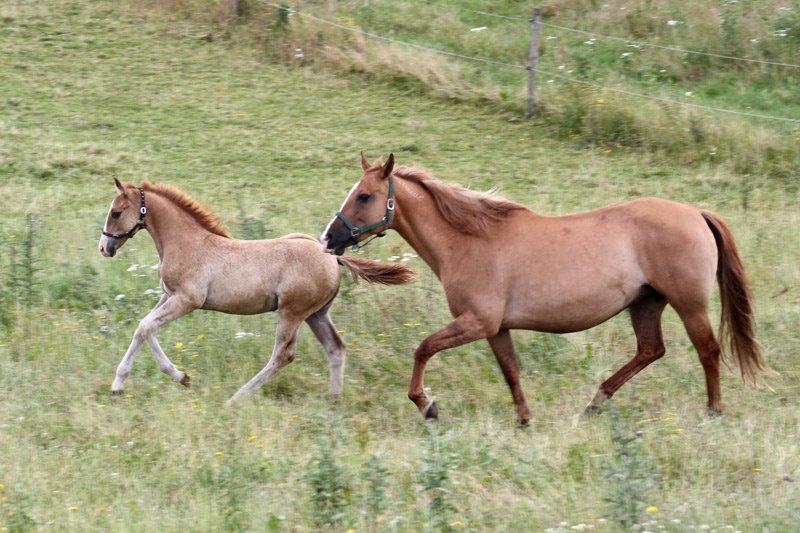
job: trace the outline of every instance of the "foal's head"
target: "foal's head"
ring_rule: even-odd
[[[391,153],[385,164],[370,165],[362,152],[361,159],[363,175],[352,187],[336,215],[327,226],[321,235],[320,240],[326,252],[341,255],[347,246],[358,243],[371,235],[379,234],[389,228],[393,216],[394,206],[393,193],[390,189],[390,178],[394,165],[394,157]]]
[[[104,257],[113,257],[118,249],[143,226],[143,221],[146,210],[143,200],[142,193],[139,189],[131,186],[125,187],[120,181],[115,178],[117,193],[111,204],[101,236],[99,243],[99,250]]]

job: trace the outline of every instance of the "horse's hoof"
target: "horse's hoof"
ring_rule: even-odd
[[[588,418],[593,417],[599,415],[602,411],[601,407],[596,405],[588,405],[584,410],[580,418]]]
[[[182,386],[189,387],[190,385],[190,378],[188,374],[184,373],[184,375],[179,382]]]
[[[428,404],[424,410],[423,413],[425,420],[438,420],[438,407],[435,401]]]
[[[527,418],[518,418],[517,421],[517,425],[521,428],[525,428],[529,426],[529,419]]]
[[[713,418],[721,417],[723,414],[723,410],[721,406],[708,406],[707,411],[709,416]]]
[[[125,391],[121,389],[119,390],[112,390],[111,393],[112,396],[122,396],[124,392]]]

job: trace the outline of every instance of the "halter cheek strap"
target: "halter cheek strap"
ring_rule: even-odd
[[[360,227],[353,224],[340,210],[336,214],[336,218],[340,219],[349,230],[351,234],[351,238],[348,242],[352,244],[353,249],[356,250],[366,245],[371,239],[367,240],[359,246],[358,239],[363,234],[372,232],[379,229],[382,230],[372,237],[375,238],[385,236],[385,231],[391,224],[393,220],[395,208],[395,196],[393,176],[390,174],[388,178],[389,183],[385,214],[382,219],[374,223]]]
[[[147,212],[147,208],[145,202],[145,196],[143,188],[137,188],[140,194],[140,200],[139,217],[137,222],[128,232],[115,234],[109,233],[104,230],[102,231],[102,235],[115,239],[126,238],[131,238],[141,229],[145,227],[144,218]]]

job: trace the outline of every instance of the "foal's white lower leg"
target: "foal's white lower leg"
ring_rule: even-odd
[[[183,385],[188,386],[190,381],[189,376],[183,371],[178,370],[163,351],[155,335],[151,335],[148,339],[148,342],[161,371],[174,379]]]
[[[111,387],[112,394],[121,394],[124,389],[124,383],[131,371],[133,362],[142,344],[142,338],[136,331],[129,347],[119,364],[116,370],[116,374]]]
[[[340,395],[342,391],[345,361],[345,345],[335,326],[327,313],[320,316],[316,314],[309,317],[306,321],[312,330],[318,340],[323,346],[326,352],[328,358],[330,370],[330,393],[336,396]]]
[[[229,407],[238,400],[255,392],[269,379],[276,374],[285,366],[294,360],[297,330],[301,322],[279,318],[279,322],[277,327],[275,343],[271,357],[266,366],[260,371],[247,383],[238,390],[225,404]]]
[[[124,357],[118,366],[115,378],[112,384],[112,393],[118,394],[122,392],[124,387],[124,382],[130,373],[133,362],[143,341],[147,339],[149,343],[161,370],[183,384],[188,384],[188,377],[185,373],[178,371],[165,355],[154,336],[155,332],[163,325],[192,311],[194,308],[187,299],[179,295],[168,296],[164,295],[153,310],[141,321],[136,330],[132,341]]]

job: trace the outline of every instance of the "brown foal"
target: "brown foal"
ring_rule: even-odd
[[[698,353],[705,374],[709,408],[715,412],[722,411],[719,370],[720,346],[714,336],[708,313],[709,301],[716,275],[721,289],[722,313],[721,334],[746,381],[755,382],[760,371],[765,369],[755,337],[750,290],[731,232],[719,216],[691,206],[658,199],[642,199],[589,212],[561,217],[543,217],[516,203],[431,178],[423,169],[395,167],[393,154],[385,164],[370,165],[362,154],[363,174],[320,239],[327,251],[341,255],[346,246],[388,229],[394,229],[414,248],[443,284],[453,321],[422,341],[414,355],[414,367],[408,395],[426,418],[436,418],[439,411],[423,390],[423,377],[427,361],[438,352],[486,337],[512,393],[519,422],[526,423],[531,416],[519,380],[519,364],[509,332],[514,328],[559,333],[575,332],[594,327],[628,308],[637,341],[636,355],[602,384],[585,412],[594,412],[633,376],[666,353],[661,330],[661,314],[668,303],[677,311]]]
[[[231,238],[216,215],[175,187],[144,182],[138,187],[115,180],[117,193],[111,204],[99,244],[100,252],[107,257],[114,256],[117,250],[140,229],[146,229],[153,239],[159,256],[158,275],[164,294],[155,307],[139,324],[128,349],[118,367],[112,386],[112,393],[121,394],[141,343],[148,342],[162,372],[184,385],[189,385],[189,376],[176,368],[163,351],[155,336],[157,330],[166,324],[197,309],[213,310],[231,314],[249,315],[277,311],[278,317],[274,349],[267,365],[236,393],[229,402],[252,393],[294,359],[298,328],[305,321],[323,346],[329,359],[331,394],[341,394],[344,368],[345,346],[328,314],[328,310],[339,289],[341,264],[354,276],[373,282],[392,284],[406,283],[415,277],[413,271],[401,265],[386,265],[374,261],[349,257],[335,259],[321,250],[315,238],[301,234],[292,234],[278,239],[242,240]]]

